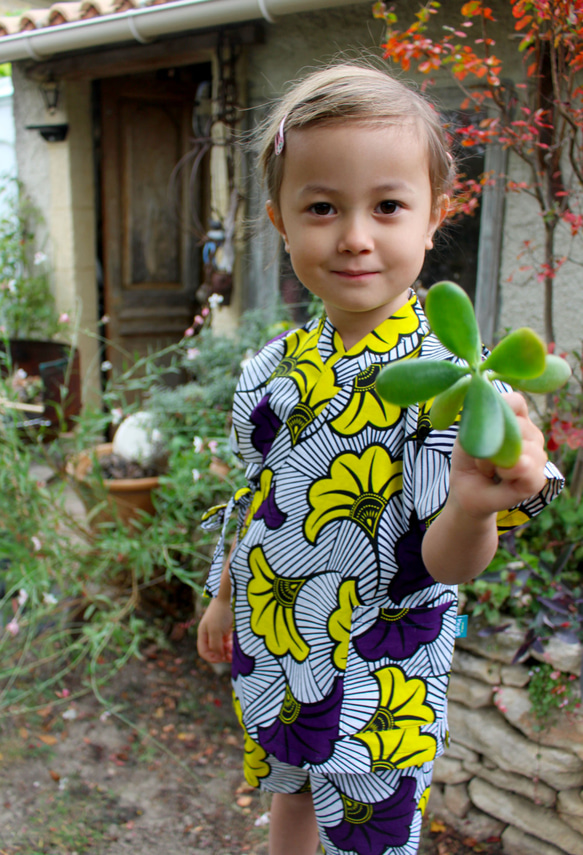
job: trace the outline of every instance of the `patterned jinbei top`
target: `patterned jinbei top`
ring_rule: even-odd
[[[430,333],[416,296],[348,352],[329,320],[314,321],[266,345],[244,370],[235,395],[233,414],[235,447],[246,464],[250,488],[240,491],[226,508],[208,516],[206,527],[218,526],[237,504],[239,511],[238,542],[230,564],[235,616],[232,671],[236,710],[245,727],[247,758],[258,779],[269,774],[269,753],[287,763],[325,773],[361,773],[423,764],[441,753],[447,728],[446,697],[458,607],[456,588],[433,581],[420,558],[423,534],[447,498],[451,452],[458,426],[434,432],[422,406],[403,409],[380,400],[374,382],[381,366],[400,358],[453,358]],[[539,512],[560,491],[563,481],[555,466],[547,464],[547,484],[541,493],[498,517],[501,530],[519,525]],[[224,526],[206,587],[211,596],[218,592],[224,550]]]

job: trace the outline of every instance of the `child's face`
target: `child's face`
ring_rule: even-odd
[[[407,302],[410,288],[417,278],[434,233],[446,212],[446,203],[437,211],[433,208],[426,148],[422,133],[414,126],[396,128],[384,126],[374,127],[340,122],[332,125],[290,131],[286,136],[284,170],[278,208],[268,202],[267,209],[271,220],[282,235],[296,274],[305,287],[323,300],[329,318],[349,345],[356,342]]]

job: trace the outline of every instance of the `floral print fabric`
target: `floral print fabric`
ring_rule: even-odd
[[[396,358],[452,358],[430,334],[421,307],[414,298],[347,353],[329,320],[315,321],[267,345],[245,368],[234,399],[233,419],[236,447],[246,463],[251,492],[242,499],[238,541],[230,565],[234,605],[233,682],[239,716],[246,733],[246,748],[258,783],[272,775],[269,758],[321,774],[388,773],[428,763],[442,751],[446,728],[446,693],[454,640],[457,600],[456,589],[433,581],[420,559],[423,534],[447,498],[450,455],[458,426],[439,432],[433,431],[426,413],[415,406],[404,410],[383,401],[376,392],[375,378],[382,367]],[[501,528],[518,525],[542,509],[561,487],[560,474],[549,464],[547,488],[541,494],[500,516]],[[406,806],[413,798],[403,778],[399,791],[375,804],[372,818],[395,812],[393,802]],[[347,821],[328,836],[339,849],[354,849],[352,838],[362,832]],[[216,595],[222,562],[222,543],[215,556],[207,588]],[[373,834],[375,820],[369,821],[367,834]]]

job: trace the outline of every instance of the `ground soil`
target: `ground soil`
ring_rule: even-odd
[[[171,650],[147,649],[142,660],[129,663],[103,693],[117,712],[111,713],[92,694],[76,699],[67,696],[22,717],[0,721],[0,855],[229,855],[267,855],[269,799],[253,791],[245,784],[241,770],[242,739],[230,702],[229,674],[218,674],[196,656],[193,639],[188,636]],[[480,843],[460,836],[434,816],[426,817],[421,855],[500,855],[499,841]]]

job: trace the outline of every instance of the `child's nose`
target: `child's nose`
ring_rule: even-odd
[[[361,216],[355,214],[345,220],[340,236],[339,243],[339,251],[353,254],[372,251],[374,247],[374,242],[365,217]]]

